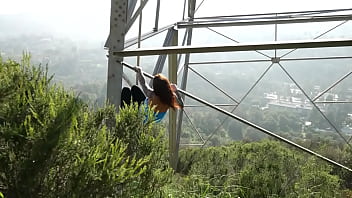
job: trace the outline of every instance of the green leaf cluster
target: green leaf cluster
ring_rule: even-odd
[[[332,168],[324,162],[311,157],[308,157],[294,150],[288,148],[275,141],[265,140],[266,141],[247,143],[237,142],[228,146],[216,147],[211,147],[203,149],[185,149],[181,151],[178,171],[181,175],[173,185],[173,189],[183,193],[182,197],[341,197],[342,190],[341,190],[339,177],[331,174]]]
[[[0,191],[4,193],[5,197],[134,197],[158,196],[162,194],[161,188],[170,180],[171,173],[167,159],[166,144],[163,130],[151,121],[143,122],[146,113],[152,115],[151,111],[141,112],[136,104],[121,110],[117,115],[114,107],[107,105],[102,108],[92,110],[72,93],[65,90],[60,86],[51,83],[52,77],[47,76],[47,68],[30,66],[30,55],[25,54],[21,63],[0,60],[0,186]]]

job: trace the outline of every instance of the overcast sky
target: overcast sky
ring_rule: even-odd
[[[108,36],[109,28],[110,0],[0,0],[0,16],[6,14],[29,14],[51,25],[58,32],[68,35],[72,35],[103,40]],[[255,13],[282,12],[291,11],[319,10],[324,9],[335,9],[352,8],[352,0],[336,0],[332,1],[316,0],[258,0],[246,0],[242,1],[230,0],[204,0],[197,12],[197,16],[205,16],[228,15]],[[166,25],[181,20],[183,9],[183,0],[161,0],[161,17],[160,26]],[[145,31],[150,31],[154,22],[155,10],[155,4],[156,0],[149,0],[143,16],[145,25],[143,26]],[[202,1],[198,0],[197,2],[198,6]]]

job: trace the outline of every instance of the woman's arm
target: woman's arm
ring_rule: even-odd
[[[139,81],[143,91],[147,97],[152,97],[153,91],[153,89],[147,84],[143,73],[142,68],[137,66],[136,68],[135,66],[135,69],[137,73],[137,80]]]
[[[180,94],[178,90],[177,91],[177,86],[175,84],[171,84],[171,88],[173,92],[178,103],[181,107],[182,108],[184,107],[184,103]]]

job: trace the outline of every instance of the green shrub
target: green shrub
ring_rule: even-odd
[[[72,94],[66,91],[61,87],[50,83],[51,78],[42,67],[32,67],[29,62],[29,56],[25,55],[21,65],[10,60],[5,62],[1,60],[0,71],[0,88],[1,92],[0,99],[0,161],[0,189],[6,197],[112,197],[133,196],[137,197],[162,195],[161,189],[169,180],[171,172],[167,160],[166,143],[163,130],[152,122],[143,122],[145,117],[136,104],[121,110],[117,115],[114,107],[108,106],[95,110],[91,109]]]
[[[175,191],[179,191],[187,192],[189,197],[197,197],[204,194],[208,197],[311,197],[312,193],[320,197],[339,197],[341,189],[338,177],[331,174],[331,167],[321,160],[313,160],[298,152],[287,148],[276,142],[267,140],[262,142],[252,143],[245,143],[239,142],[228,146],[216,147],[211,147],[203,149],[185,149],[181,151],[179,161],[178,172],[182,175],[177,183],[172,187]]]

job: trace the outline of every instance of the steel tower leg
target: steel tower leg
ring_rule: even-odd
[[[122,83],[123,67],[121,63],[124,57],[114,56],[112,52],[118,50],[124,50],[125,34],[125,29],[127,20],[127,16],[128,0],[111,0],[110,30],[109,36],[105,45],[108,49],[109,56],[108,57],[108,66],[107,89],[107,102],[116,106],[117,111],[120,104],[121,92]]]
[[[184,90],[186,90],[187,81],[188,77],[188,69],[190,54],[186,54],[185,57],[185,59],[183,73],[181,85],[181,89]],[[177,121],[178,119],[177,132],[177,140],[176,138],[177,144],[177,151],[179,150],[180,140],[182,124],[183,116],[183,111],[182,109],[178,115]],[[192,21],[194,17],[195,11],[196,0],[189,0],[188,3],[188,15],[190,19],[188,20]],[[191,45],[192,37],[193,28],[188,28],[187,31],[187,45]],[[181,96],[184,97],[181,99],[185,100],[185,96]]]
[[[178,113],[174,110],[170,109],[169,114],[169,143],[170,161],[170,165],[175,171],[177,167],[178,157],[178,146],[176,143],[177,136],[176,131],[176,113]],[[168,67],[168,71],[169,79],[171,83],[177,84],[177,54],[172,54],[168,55],[168,63],[169,63]],[[171,41],[171,45],[176,46],[178,45],[178,31],[174,29],[171,30],[175,32],[173,32]]]

